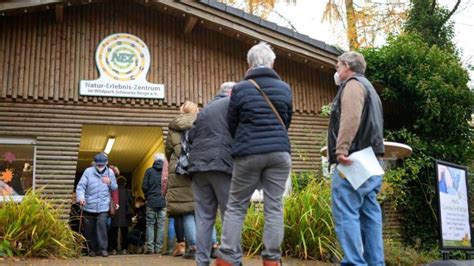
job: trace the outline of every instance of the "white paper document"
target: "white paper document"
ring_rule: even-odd
[[[377,175],[383,175],[384,171],[381,166],[373,151],[372,146],[364,149],[357,152],[350,154],[348,158],[353,162],[349,165],[338,164],[337,167],[338,171],[346,178],[355,190],[356,190],[371,177]]]

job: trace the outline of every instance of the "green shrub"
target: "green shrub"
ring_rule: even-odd
[[[304,259],[313,259],[327,261],[333,261],[338,260],[343,257],[335,234],[331,206],[331,192],[330,181],[319,178],[313,177],[305,187],[299,191],[295,189],[286,199],[284,203],[285,211],[285,237],[283,245],[284,252],[289,255]],[[293,178],[293,185],[298,178]]]
[[[473,130],[468,127],[474,102],[474,94],[467,86],[469,78],[457,55],[451,51],[441,49],[437,46],[428,44],[420,35],[412,33],[390,38],[387,44],[380,48],[362,51],[368,63],[366,72],[369,79],[384,86],[382,96],[386,110],[384,117],[388,131],[387,140],[405,143],[412,147],[414,153],[402,162],[400,166],[387,172],[385,179],[393,189],[394,200],[401,215],[402,235],[405,244],[413,246],[420,242],[420,249],[429,250],[436,246],[438,238],[437,205],[435,191],[435,172],[432,159],[439,159],[464,165],[468,164],[474,157]],[[471,192],[473,182],[469,182]]]
[[[402,246],[404,245],[400,243],[386,240],[384,244],[385,260],[387,266],[394,266],[417,265],[423,265],[427,264],[432,261],[437,259],[439,256],[439,250],[435,249],[431,251],[427,252],[422,252],[415,248]]]
[[[327,261],[336,261],[342,257],[342,253],[337,243],[331,209],[331,199],[330,195],[331,191],[329,182],[313,175],[309,178],[311,174],[305,173],[303,182],[298,174],[292,176],[294,190],[284,201],[284,212],[285,234],[284,240],[282,246],[282,252],[287,256],[297,257],[303,259],[313,259]],[[263,207],[261,203],[252,203],[249,207],[246,218],[244,222],[242,236],[242,246],[249,256],[258,254],[263,248],[263,230],[264,222]]]
[[[78,234],[71,230],[68,224],[60,219],[58,210],[52,207],[45,199],[41,198],[41,190],[27,192],[21,203],[10,201],[3,202],[0,211],[0,254],[3,253],[8,256],[33,257],[58,257],[63,258],[79,256],[81,251],[84,239]]]

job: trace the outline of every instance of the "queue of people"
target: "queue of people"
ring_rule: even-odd
[[[112,193],[118,190],[118,218],[112,218],[110,241],[115,250],[117,230],[128,237],[122,237],[121,247],[125,250],[129,244],[137,245],[139,253],[154,254],[166,254],[195,260],[197,265],[209,265],[214,257],[218,266],[241,265],[243,256],[241,244],[242,228],[252,194],[258,188],[263,190],[264,229],[262,259],[265,266],[281,265],[281,245],[284,235],[283,208],[282,202],[286,183],[291,171],[291,146],[288,132],[292,118],[292,92],[290,86],[282,80],[273,67],[276,56],[269,44],[262,42],[249,49],[247,56],[248,69],[240,83],[224,82],[215,98],[200,111],[196,103],[186,101],[180,108],[180,114],[169,122],[165,153],[155,153],[153,165],[147,169],[141,187],[146,198],[136,198],[134,211],[131,199],[124,187],[124,180],[116,177],[117,173],[108,169],[106,156],[101,153],[94,157],[95,164],[85,171],[77,187],[76,201],[82,206],[84,215],[84,231],[91,256],[98,254],[107,257],[107,221]],[[330,163],[348,165],[352,163],[348,156],[352,153],[370,146],[379,158],[383,155],[383,114],[380,99],[370,82],[364,76],[366,64],[362,55],[353,51],[343,53],[338,59],[335,77],[338,92],[333,102],[328,132],[328,151]],[[343,265],[384,265],[381,217],[381,209],[375,198],[381,187],[382,176],[373,176],[356,191],[335,169],[332,179],[332,204],[337,236],[344,252]],[[218,246],[215,221],[219,212],[222,220],[221,242]],[[129,233],[128,229],[133,211],[135,215],[136,224]],[[168,247],[163,253],[166,234]],[[169,230],[165,234],[165,224]]]

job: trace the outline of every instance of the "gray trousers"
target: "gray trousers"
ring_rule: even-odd
[[[231,175],[221,172],[211,171],[209,172],[201,172],[193,174],[193,190],[195,202],[196,236],[196,261],[197,265],[210,265],[210,256],[212,245],[211,237],[214,226],[218,205],[223,218],[226,210],[231,182]]]
[[[89,248],[89,252],[91,251],[96,252],[107,251],[108,245],[108,238],[106,221],[109,216],[109,212],[93,213],[84,211],[84,227],[87,244]]]
[[[263,237],[264,249],[262,252],[263,259],[272,260],[279,260],[281,256],[280,246],[284,236],[283,209],[282,198],[285,188],[285,184],[290,172],[291,166],[291,157],[289,153],[285,152],[275,152],[272,153],[240,157],[234,158],[234,164],[233,175],[227,208],[223,224],[223,229],[219,251],[219,257],[224,260],[235,265],[239,265],[242,259],[241,236],[241,231],[251,196],[259,184],[260,184],[264,194],[264,232]]]

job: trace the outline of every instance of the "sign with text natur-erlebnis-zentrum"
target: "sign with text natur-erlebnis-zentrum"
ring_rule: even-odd
[[[150,53],[146,44],[139,38],[133,35],[125,33],[119,33],[110,35],[103,39],[97,48],[95,57],[100,76],[98,80],[80,80],[80,95],[87,96],[118,97],[164,99],[164,84],[154,84],[150,83],[145,79],[150,66]]]

